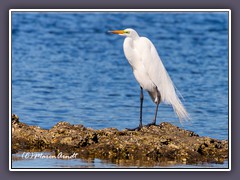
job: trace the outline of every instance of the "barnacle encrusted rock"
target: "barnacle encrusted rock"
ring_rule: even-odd
[[[18,115],[12,115],[12,153],[15,153],[23,151],[44,151],[68,153],[71,154],[78,153],[77,157],[82,159],[97,158],[122,165],[134,165],[149,166],[156,165],[179,164],[193,164],[205,162],[217,163],[221,163],[228,158],[228,140],[219,140],[207,137],[201,137],[194,132],[182,129],[169,123],[164,122],[157,126],[144,127],[139,131],[128,131],[126,130],[120,131],[115,128],[109,128],[98,130],[87,128],[82,125],[72,125],[67,122],[59,122],[49,130],[43,129],[37,126],[30,126],[19,121]]]

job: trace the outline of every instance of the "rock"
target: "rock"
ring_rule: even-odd
[[[19,123],[19,117],[17,115],[13,114],[12,117],[12,124]]]
[[[97,158],[122,165],[135,165],[148,166],[174,164],[194,164],[206,162],[217,163],[223,163],[228,157],[228,141],[214,139],[207,137],[201,137],[196,133],[182,129],[169,123],[164,122],[157,126],[144,127],[139,131],[128,131],[126,130],[120,131],[115,128],[109,128],[98,130],[87,128],[82,125],[72,125],[67,122],[60,122],[50,129],[49,130],[43,129],[37,126],[30,126],[19,121],[18,116],[12,115],[12,138],[12,154],[21,151],[49,151],[57,153],[70,153],[68,154],[78,153],[77,157],[82,159]]]

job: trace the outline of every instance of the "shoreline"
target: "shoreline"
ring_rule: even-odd
[[[226,160],[228,160],[228,141],[215,139],[208,137],[201,137],[197,134],[191,131],[185,130],[166,122],[164,122],[156,126],[144,127],[139,131],[130,131],[124,130],[120,131],[115,128],[108,128],[97,130],[85,127],[82,125],[72,125],[67,122],[60,122],[58,123],[50,129],[43,129],[37,126],[30,126],[19,121],[19,116],[12,114],[12,154],[15,154],[19,152],[51,152],[56,155],[60,153],[69,156],[75,153],[76,158],[86,159],[93,159],[97,158],[106,161],[117,164],[135,165],[140,163],[145,166],[150,166],[162,164],[183,164],[218,163],[222,164]]]

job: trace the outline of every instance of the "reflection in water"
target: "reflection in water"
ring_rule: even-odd
[[[228,166],[228,161],[225,161],[221,164],[216,164],[202,163],[190,165],[182,164],[177,164],[177,162],[173,160],[174,161],[159,161],[159,162],[143,159],[145,160],[120,160],[114,159],[110,161],[109,160],[91,159],[92,158],[86,159],[79,159],[75,158],[66,160],[67,159],[49,158],[27,158],[23,156],[23,153],[20,153],[12,155],[12,168],[70,168],[74,169],[95,168],[227,168]],[[54,153],[44,152],[45,153],[40,152],[39,153],[44,155],[46,157],[54,156]],[[34,152],[37,153],[39,152]]]

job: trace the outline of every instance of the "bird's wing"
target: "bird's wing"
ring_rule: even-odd
[[[141,55],[142,59],[141,60],[149,76],[153,82],[157,87],[160,93],[161,97],[161,101],[172,105],[176,113],[180,119],[184,119],[188,118],[188,115],[185,109],[177,95],[175,89],[174,85],[165,68],[160,58],[156,49],[152,43],[148,38],[142,37],[140,41],[142,47],[145,46],[143,50],[142,48]]]
[[[166,103],[171,103],[169,99],[170,95],[174,94],[175,96],[175,91],[174,86],[162,62],[154,46],[149,39],[142,37],[140,41],[141,45],[146,47],[141,51],[142,62],[147,71],[147,72],[149,76],[153,82],[158,88],[161,94],[161,100],[165,102]]]

